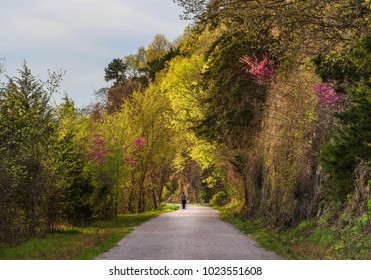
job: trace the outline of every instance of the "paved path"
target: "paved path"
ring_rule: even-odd
[[[219,212],[213,209],[206,207],[187,205],[187,209],[163,214],[147,222],[136,228],[109,251],[97,257],[97,259],[111,259],[115,260],[124,259],[143,260],[147,259],[156,260],[189,260],[193,259],[197,260],[206,259],[210,260],[259,259],[279,259],[279,257],[273,253],[260,248],[256,242],[242,234],[232,226],[218,218]]]

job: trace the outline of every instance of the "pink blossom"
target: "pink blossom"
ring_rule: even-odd
[[[248,77],[252,77],[258,84],[265,85],[269,83],[275,76],[276,72],[274,68],[273,61],[266,57],[262,60],[259,60],[256,56],[250,57],[246,55],[240,59],[240,63],[241,63],[246,76]]]
[[[137,164],[135,159],[134,159],[130,157],[126,156],[124,159],[124,162],[125,160],[128,164],[129,162],[130,167],[134,168],[136,165]]]
[[[117,137],[112,137],[111,142],[115,143],[119,140],[118,139]]]
[[[343,101],[342,97],[338,94],[333,84],[331,83],[327,83],[323,84],[319,84],[312,87],[315,93],[319,99],[319,105],[327,107],[339,107]]]
[[[105,142],[104,141],[104,135],[100,134],[94,134],[94,138],[92,146],[106,146]]]
[[[109,153],[109,150],[105,148],[106,144],[104,140],[104,135],[100,134],[94,134],[94,138],[93,142],[90,147],[91,148],[90,157],[97,165],[101,165],[103,164],[105,160],[105,156]]]
[[[140,137],[138,138],[134,141],[134,145],[137,147],[144,147],[146,143],[146,141],[144,137]]]

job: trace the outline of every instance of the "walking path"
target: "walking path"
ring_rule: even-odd
[[[217,260],[233,260],[238,259],[242,260],[281,259],[277,255],[260,247],[257,242],[242,234],[231,225],[220,220],[218,211],[207,207],[187,205],[186,209],[160,215],[160,216],[151,220],[136,228],[109,251],[101,255],[96,258],[102,260],[106,259],[117,260],[122,259],[143,260],[147,259],[156,260],[196,260],[200,259]]]

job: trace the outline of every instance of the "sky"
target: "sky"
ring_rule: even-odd
[[[110,85],[104,81],[104,68],[115,58],[122,58],[127,55],[135,53],[140,46],[148,47],[156,33],[164,34],[169,41],[173,41],[181,35],[188,22],[179,19],[182,9],[171,0],[24,0],[0,0],[0,59],[4,59],[2,63],[5,71],[0,78],[4,82],[6,76],[18,76],[18,69],[22,68],[25,60],[33,75],[43,80],[48,78],[48,70],[55,71],[66,71],[58,93],[54,97],[58,104],[65,94],[75,101],[76,107],[84,107],[94,100],[94,92]]]

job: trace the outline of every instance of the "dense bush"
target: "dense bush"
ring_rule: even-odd
[[[218,206],[222,206],[226,205],[229,201],[230,199],[226,192],[222,191],[221,191],[214,195],[210,201],[210,205]]]

